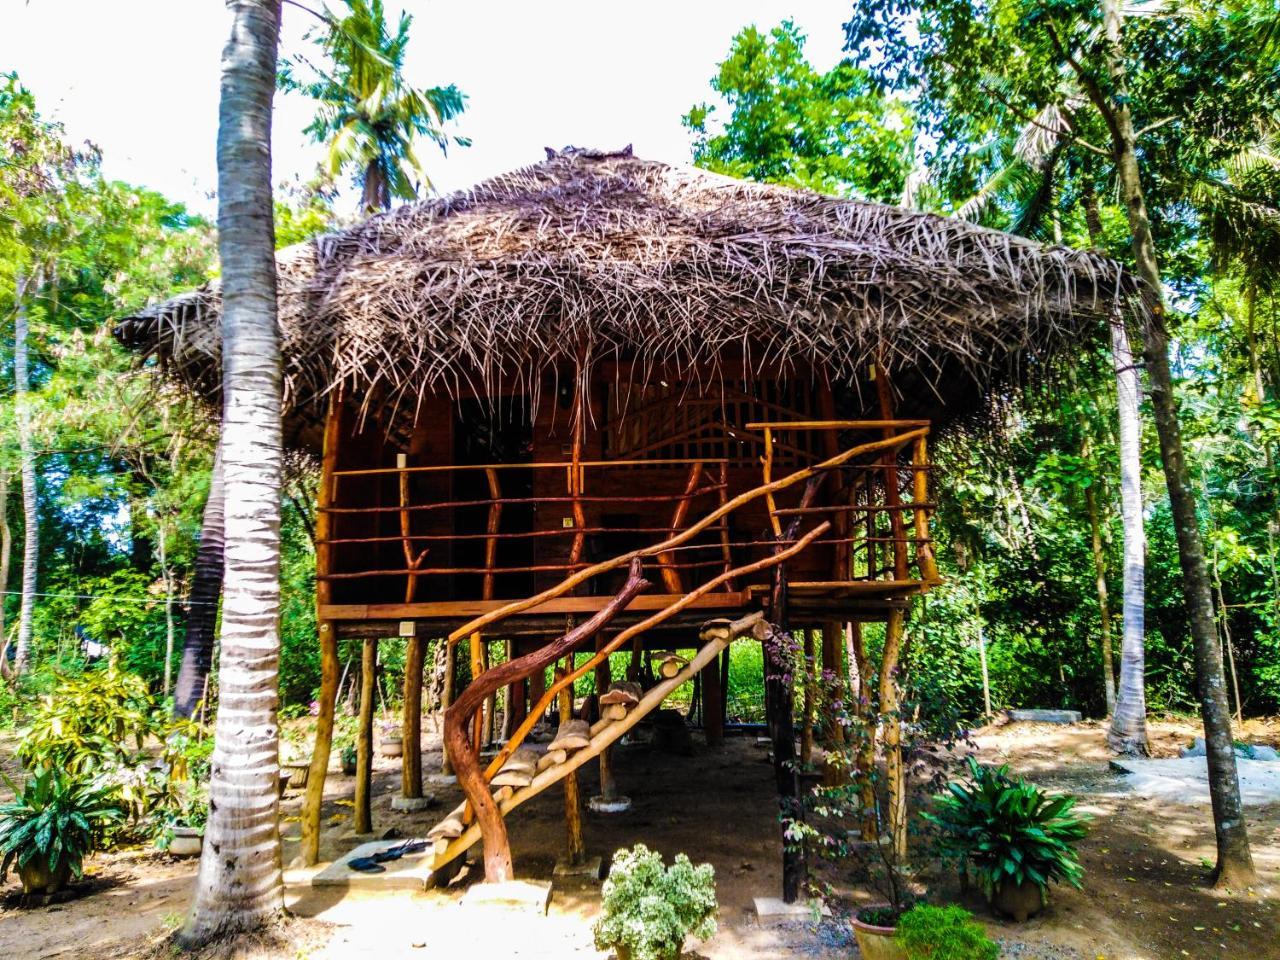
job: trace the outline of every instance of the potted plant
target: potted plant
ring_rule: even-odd
[[[706,940],[715,933],[717,906],[713,867],[709,864],[693,865],[685,854],[677,854],[672,865],[666,868],[660,854],[638,843],[634,848],[616,851],[602,891],[602,915],[593,928],[597,949],[613,949],[619,960],[678,960],[687,935]]]
[[[392,720],[388,720],[381,723],[379,742],[379,752],[382,756],[390,758],[402,757],[403,750],[402,730],[398,723]]]
[[[1007,765],[991,768],[981,766],[971,756],[968,760],[970,779],[949,784],[947,791],[936,798],[934,812],[924,815],[941,829],[940,844],[943,855],[959,862],[963,877],[972,866],[993,909],[1020,922],[1040,911],[1045,903],[1049,882],[1066,882],[1079,889],[1082,871],[1074,845],[1085,835],[1089,817],[1073,812],[1076,801],[1074,796],[1050,794],[1020,778],[1010,778]]]
[[[907,960],[997,960],[1000,951],[998,945],[987,936],[986,932],[967,910],[955,905],[941,907],[919,903],[902,915],[897,924],[895,940],[902,949]]]
[[[891,838],[880,838],[871,842],[881,863],[869,865],[869,874],[880,894],[886,897],[885,902],[860,908],[855,911],[850,922],[861,956],[866,960],[906,960],[907,953],[896,937],[899,920],[913,908],[914,903],[902,865],[898,862]]]
[[[85,780],[76,779],[51,765],[40,768],[19,787],[5,776],[5,784],[16,794],[12,801],[0,807],[0,881],[6,877],[11,866],[16,865],[25,893],[55,894],[72,878],[81,878],[83,860],[99,846],[104,828],[123,819],[119,803],[110,791],[102,789]]]
[[[156,843],[157,847],[175,857],[194,857],[202,852],[203,834],[207,821],[209,804],[207,783],[188,781],[179,795],[174,808]]]

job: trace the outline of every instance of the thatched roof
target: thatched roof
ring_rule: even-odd
[[[719,357],[745,354],[752,365],[774,362],[805,377],[815,365],[850,383],[877,357],[897,374],[896,383],[948,403],[951,395],[972,397],[986,385],[1097,334],[1106,318],[1135,308],[1141,285],[1115,262],[1095,253],[1040,244],[955,219],[739,180],[636,158],[570,150],[452,196],[408,205],[280,253],[280,308],[288,408],[300,413],[338,384],[412,408],[422,389],[520,387],[537,392],[540,372],[554,365],[627,357],[649,370],[712,372]],[[220,388],[219,292],[215,284],[155,305],[121,321],[116,334],[126,346],[157,359],[167,373],[212,399]]]

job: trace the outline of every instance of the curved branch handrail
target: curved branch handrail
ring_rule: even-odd
[[[911,430],[893,437],[873,441],[850,448],[826,460],[740,494],[720,506],[681,532],[660,543],[628,552],[585,568],[567,577],[558,584],[530,597],[514,601],[500,608],[480,615],[453,631],[447,639],[450,645],[499,621],[562,595],[592,577],[627,565],[634,559],[648,557],[664,552],[689,540],[723,517],[749,502],[785,489],[822,471],[837,467],[858,456],[898,449],[929,432],[927,427]]]
[[[780,564],[801,551],[830,528],[830,521],[823,521],[788,547],[760,560],[725,572],[682,596],[671,604],[642,621],[627,627],[595,653],[593,657],[570,673],[554,681],[493,759],[484,773],[485,782],[490,781],[539,720],[556,695],[567,686],[602,662],[608,656],[636,635],[657,625],[691,604],[699,597],[722,583],[735,577],[744,576]],[[636,558],[631,562],[638,563],[640,559]]]
[[[479,674],[445,712],[443,734],[444,744],[457,779],[480,826],[483,836],[486,880],[493,882],[511,879],[510,852],[502,816],[488,788],[487,778],[480,768],[478,753],[473,746],[467,728],[470,719],[490,695],[502,687],[545,667],[591,638],[610,621],[650,583],[643,578],[641,561],[637,558],[632,561],[627,580],[620,591],[596,614],[555,641],[521,657]]]

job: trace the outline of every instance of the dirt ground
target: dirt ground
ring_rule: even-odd
[[[1011,763],[1015,771],[1051,788],[1081,793],[1083,808],[1097,819],[1080,850],[1086,874],[1084,891],[1055,888],[1048,911],[1021,926],[992,919],[978,897],[967,902],[1004,946],[1003,956],[1044,960],[1177,960],[1184,957],[1280,959],[1280,804],[1247,808],[1250,833],[1262,883],[1256,890],[1217,892],[1204,884],[1215,851],[1208,804],[1145,800],[1129,794],[1109,767],[1101,725],[1087,723],[1068,727],[1012,723],[975,732],[981,759]],[[615,849],[641,841],[669,856],[681,851],[715,866],[721,911],[719,933],[686,955],[686,960],[752,960],[788,956],[827,960],[858,956],[844,920],[852,904],[872,896],[851,879],[827,919],[762,928],[755,918],[751,900],[780,891],[780,866],[771,765],[754,732],[731,735],[723,751],[707,751],[696,733],[693,756],[676,756],[642,744],[619,747],[615,764],[620,785],[635,803],[630,813],[615,817],[585,816],[585,838],[589,852],[606,857]],[[286,869],[286,900],[294,919],[276,942],[258,946],[250,955],[272,960],[431,957],[604,958],[591,944],[590,924],[599,906],[599,882],[556,877],[550,915],[487,917],[458,906],[459,888],[476,880],[471,866],[448,891],[357,893],[310,887],[311,870]],[[179,923],[189,905],[196,864],[140,849],[95,858],[80,899],[41,909],[20,909],[14,879],[0,889],[0,956],[6,959],[158,956],[155,943]],[[564,845],[563,792],[553,788],[521,808],[509,821],[517,876],[548,881]],[[375,770],[375,833],[419,834],[461,798],[455,786],[428,785],[440,803],[427,813],[408,815],[391,812],[390,799],[399,791],[399,761],[379,759]],[[332,773],[326,791],[322,857],[333,860],[361,840],[350,834],[352,778]],[[1153,722],[1155,755],[1171,756],[1198,731],[1191,722]],[[284,800],[284,863],[296,857],[300,796],[292,794]],[[1271,723],[1245,731],[1254,742],[1280,743],[1280,726]],[[425,771],[438,773],[438,743],[428,728]],[[931,888],[949,899],[957,896],[952,878],[935,873]],[[583,795],[596,792],[594,764],[583,767]]]

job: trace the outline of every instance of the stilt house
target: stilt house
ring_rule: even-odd
[[[432,834],[440,870],[483,835],[489,879],[510,874],[504,817],[526,799],[596,757],[607,793],[609,746],[680,683],[697,675],[708,743],[722,737],[730,644],[766,635],[766,625],[825,629],[825,662],[839,668],[844,624],[883,620],[899,633],[907,605],[939,580],[929,518],[946,485],[929,460],[931,434],[1131,308],[1139,286],[1112,261],[1092,253],[1039,244],[949,218],[736,180],[632,157],[571,150],[447,198],[413,203],[279,255],[287,443],[318,459],[317,599],[324,673],[319,734],[304,825],[304,849],[314,858],[337,682],[337,639],[362,638],[370,667],[379,637],[409,636],[404,793],[421,795],[418,718],[425,643],[440,637],[470,653],[472,681],[447,714],[446,748],[469,801]],[[213,284],[123,320],[118,338],[215,404],[221,384],[218,288]],[[577,746],[535,763],[519,748],[573,678],[595,670],[600,694],[609,692],[608,652],[691,651],[584,719]],[[486,768],[477,755],[496,692],[503,691],[507,741]],[[368,826],[371,702],[365,703],[356,826]],[[778,762],[791,750],[789,691],[769,697]]]

